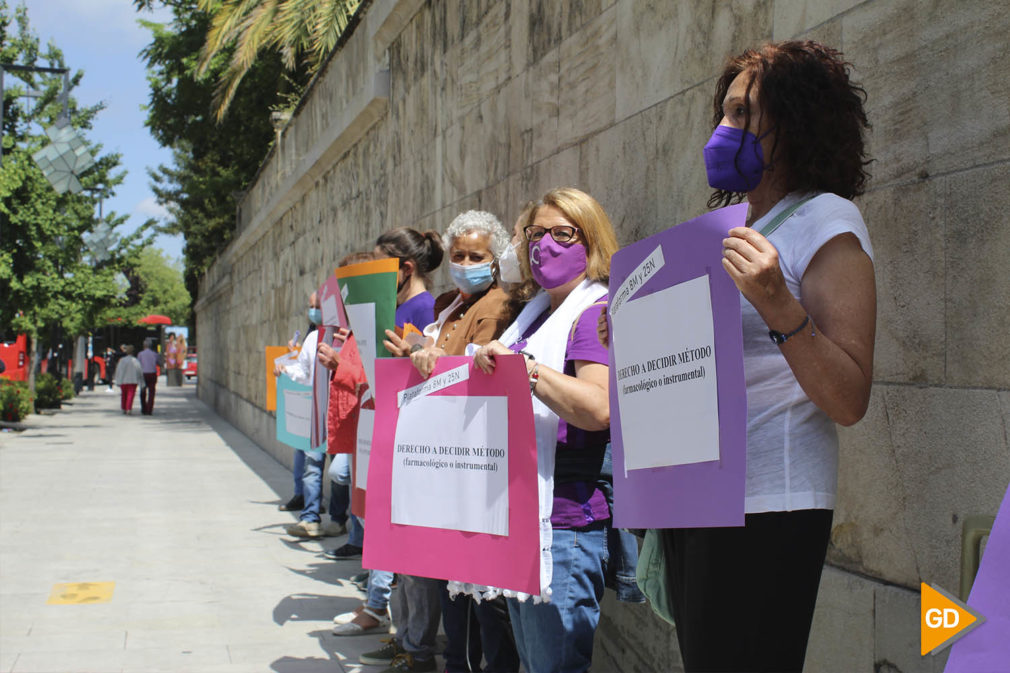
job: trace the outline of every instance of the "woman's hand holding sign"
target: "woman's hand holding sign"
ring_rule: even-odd
[[[335,371],[339,365],[339,355],[337,350],[325,343],[319,343],[317,350],[317,359],[322,365],[331,371]],[[349,330],[341,327],[334,335],[334,344],[342,345],[346,340],[350,334]]]
[[[423,378],[430,378],[439,358],[448,354],[443,350],[433,346],[429,346],[412,351],[410,355],[410,359],[417,370]]]
[[[483,346],[476,353],[474,359],[475,365],[487,374],[493,374],[495,367],[495,357],[498,355],[512,355],[516,353],[501,343],[500,341],[494,340]]]
[[[785,282],[779,263],[778,253],[775,247],[760,233],[747,227],[735,227],[729,230],[729,237],[723,240],[723,255],[722,264],[741,293],[757,308],[768,305],[768,303],[783,299],[792,299]]]

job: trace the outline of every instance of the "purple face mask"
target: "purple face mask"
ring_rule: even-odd
[[[750,132],[727,126],[717,126],[703,151],[709,185],[713,188],[731,192],[747,192],[757,187],[761,180],[765,167],[762,148],[757,137]]]
[[[548,232],[540,240],[529,244],[529,255],[532,275],[536,282],[545,289],[551,289],[565,284],[586,271],[587,263],[586,248],[580,243],[571,243],[564,245],[557,243]]]

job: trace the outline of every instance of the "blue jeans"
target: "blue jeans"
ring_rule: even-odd
[[[364,529],[359,518],[352,514],[349,515],[348,538],[347,543],[359,547],[363,547]]]
[[[305,456],[304,460],[305,468],[303,479],[304,496],[304,504],[299,521],[320,522],[319,512],[323,491],[322,475],[327,453],[323,452],[302,452]],[[344,497],[343,508],[340,507],[339,489],[331,488],[330,499],[330,510],[331,520],[343,524],[346,520],[346,512],[349,501],[349,493],[343,488]]]
[[[645,603],[646,598],[637,585],[636,576],[638,560],[638,542],[636,536],[624,529],[610,528],[608,535],[608,546],[610,558],[605,575],[605,583],[607,587],[615,590],[619,601],[633,603]],[[605,497],[611,512],[613,512],[612,453],[611,445],[608,441],[601,469],[601,477],[596,484]]]
[[[530,599],[522,603],[513,598],[507,599],[518,652],[527,673],[582,673],[591,667],[594,636],[600,615],[599,603],[604,593],[604,570],[608,561],[607,537],[611,522],[605,520],[577,529],[554,529],[552,546],[553,566],[551,602],[536,604]]]
[[[328,472],[330,480],[340,485],[351,485],[350,464],[350,454],[334,454]]]
[[[353,515],[349,515],[349,510],[351,497],[350,488],[351,483],[350,466],[350,454],[333,454],[327,476],[331,479],[331,506],[336,506],[331,511],[331,518],[338,523],[343,524],[347,523],[350,516],[349,532],[350,536],[349,543],[360,547],[363,543],[363,530]]]
[[[375,570],[370,570],[367,589],[366,605],[370,610],[381,613],[385,612],[388,607],[394,573],[390,572]]]
[[[303,478],[305,467],[305,452],[297,449],[294,449],[294,459],[292,471],[294,482],[294,497],[304,496]]]

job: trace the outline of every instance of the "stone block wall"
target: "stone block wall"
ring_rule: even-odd
[[[709,135],[714,81],[726,57],[765,40],[809,37],[843,49],[867,92],[873,179],[860,204],[874,244],[879,311],[874,390],[867,418],[841,433],[839,504],[808,657],[808,670],[939,671],[943,659],[918,657],[918,582],[934,582],[954,592],[959,584],[961,521],[972,514],[994,514],[1010,479],[1010,272],[1010,81],[1003,72],[1010,22],[1003,3],[980,0],[373,0],[361,24],[320,75],[269,156],[239,210],[238,235],[204,278],[196,313],[201,336],[200,395],[251,437],[289,464],[291,451],[273,442],[273,416],[265,411],[263,345],[283,343],[306,324],[305,298],[345,253],[370,247],[381,231],[399,225],[442,230],[456,213],[473,207],[491,210],[510,226],[524,202],[555,186],[574,185],[595,195],[610,215],[624,244],[704,212],[708,193],[700,149]],[[599,635],[598,663],[600,670],[674,670],[680,665],[673,631],[643,606],[623,606],[607,598]]]

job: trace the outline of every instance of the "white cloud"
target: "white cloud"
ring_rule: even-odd
[[[145,219],[150,218],[154,218],[160,221],[168,218],[169,214],[166,208],[158,203],[154,197],[147,197],[139,202],[132,211],[131,215],[137,216]]]

